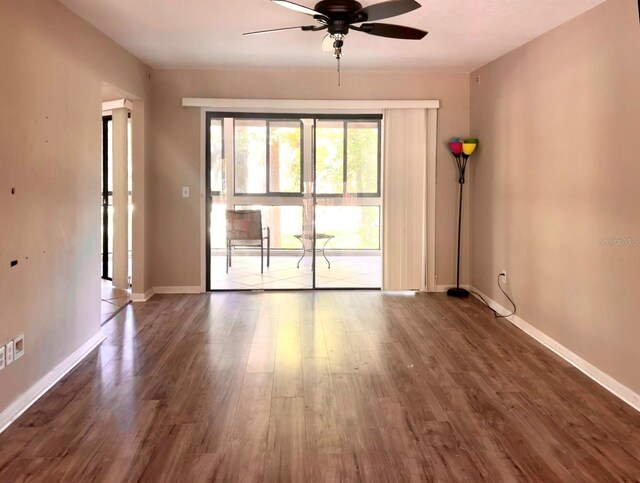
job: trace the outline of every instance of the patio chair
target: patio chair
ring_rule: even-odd
[[[232,264],[232,248],[241,247],[243,248],[260,247],[261,259],[261,273],[263,273],[264,263],[264,243],[266,239],[267,255],[267,267],[269,267],[270,261],[270,227],[262,227],[262,218],[260,210],[226,210],[227,240],[227,259],[226,270],[227,274]]]

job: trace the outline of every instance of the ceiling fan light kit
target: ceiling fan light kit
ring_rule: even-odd
[[[345,36],[352,30],[375,36],[395,39],[420,40],[427,35],[426,31],[400,25],[370,22],[393,17],[407,13],[422,7],[416,0],[390,0],[363,7],[357,0],[321,0],[312,8],[285,0],[271,0],[274,4],[311,16],[316,21],[316,25],[310,25],[270,29],[244,33],[243,35],[253,35],[266,34],[298,29],[305,31],[316,31],[327,30],[328,32],[322,43],[323,50],[332,52],[337,61],[338,69],[338,85],[340,85],[340,62]]]

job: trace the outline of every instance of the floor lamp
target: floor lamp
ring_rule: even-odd
[[[461,224],[463,193],[463,188],[465,181],[465,172],[468,159],[472,155],[476,148],[479,140],[474,138],[462,140],[459,138],[454,138],[449,144],[450,150],[453,155],[457,165],[459,177],[458,182],[460,186],[459,191],[458,233],[457,246],[457,265],[456,288],[451,288],[446,292],[449,296],[461,298],[468,297],[470,292],[460,287],[460,262],[461,240]]]

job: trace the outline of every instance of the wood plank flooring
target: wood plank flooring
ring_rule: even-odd
[[[476,300],[453,300],[442,294],[401,295],[376,292],[283,292],[156,296],[145,304],[133,304],[103,327],[109,339],[0,436],[0,481],[109,481],[305,481],[399,481],[562,481],[640,481],[640,415],[504,320],[497,319]]]

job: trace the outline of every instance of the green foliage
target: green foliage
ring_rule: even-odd
[[[240,193],[266,193],[267,125],[267,121],[236,121],[235,134],[235,170],[236,190]],[[270,192],[300,192],[301,166],[300,148],[301,140],[301,125],[297,122],[270,122],[269,126],[270,174]]]
[[[319,122],[316,131],[316,170],[317,190],[319,194],[343,194],[357,193],[364,194],[378,192],[378,161],[379,141],[378,122],[348,122],[346,139],[347,161],[347,182],[343,190],[344,168],[344,126],[342,122]],[[344,207],[331,208],[334,214],[331,220],[325,218],[326,231],[336,234],[335,247],[359,249],[378,249],[380,232],[379,211],[378,207]]]
[[[377,193],[378,176],[378,124],[373,122],[348,122],[347,127],[347,174],[346,193]],[[343,193],[344,165],[344,132],[343,123],[330,122],[325,123],[319,122],[316,131],[316,162],[318,193],[323,194],[330,194]]]
[[[266,192],[266,154],[265,150],[266,146],[266,121],[243,121],[237,120],[235,127],[235,188],[238,193],[262,193]]]
[[[356,123],[349,125],[347,133],[347,191],[355,193],[377,193],[378,166],[378,134],[377,123]]]
[[[344,131],[341,123],[336,127],[334,127],[335,123],[319,123],[316,132],[316,170],[317,192],[320,194],[338,194],[343,192],[343,170],[344,142]]]
[[[301,170],[301,127],[299,123],[288,123],[271,123],[270,136],[270,145],[271,155],[270,157],[271,169],[270,177],[271,183],[270,191],[274,192],[293,193],[300,192]]]

